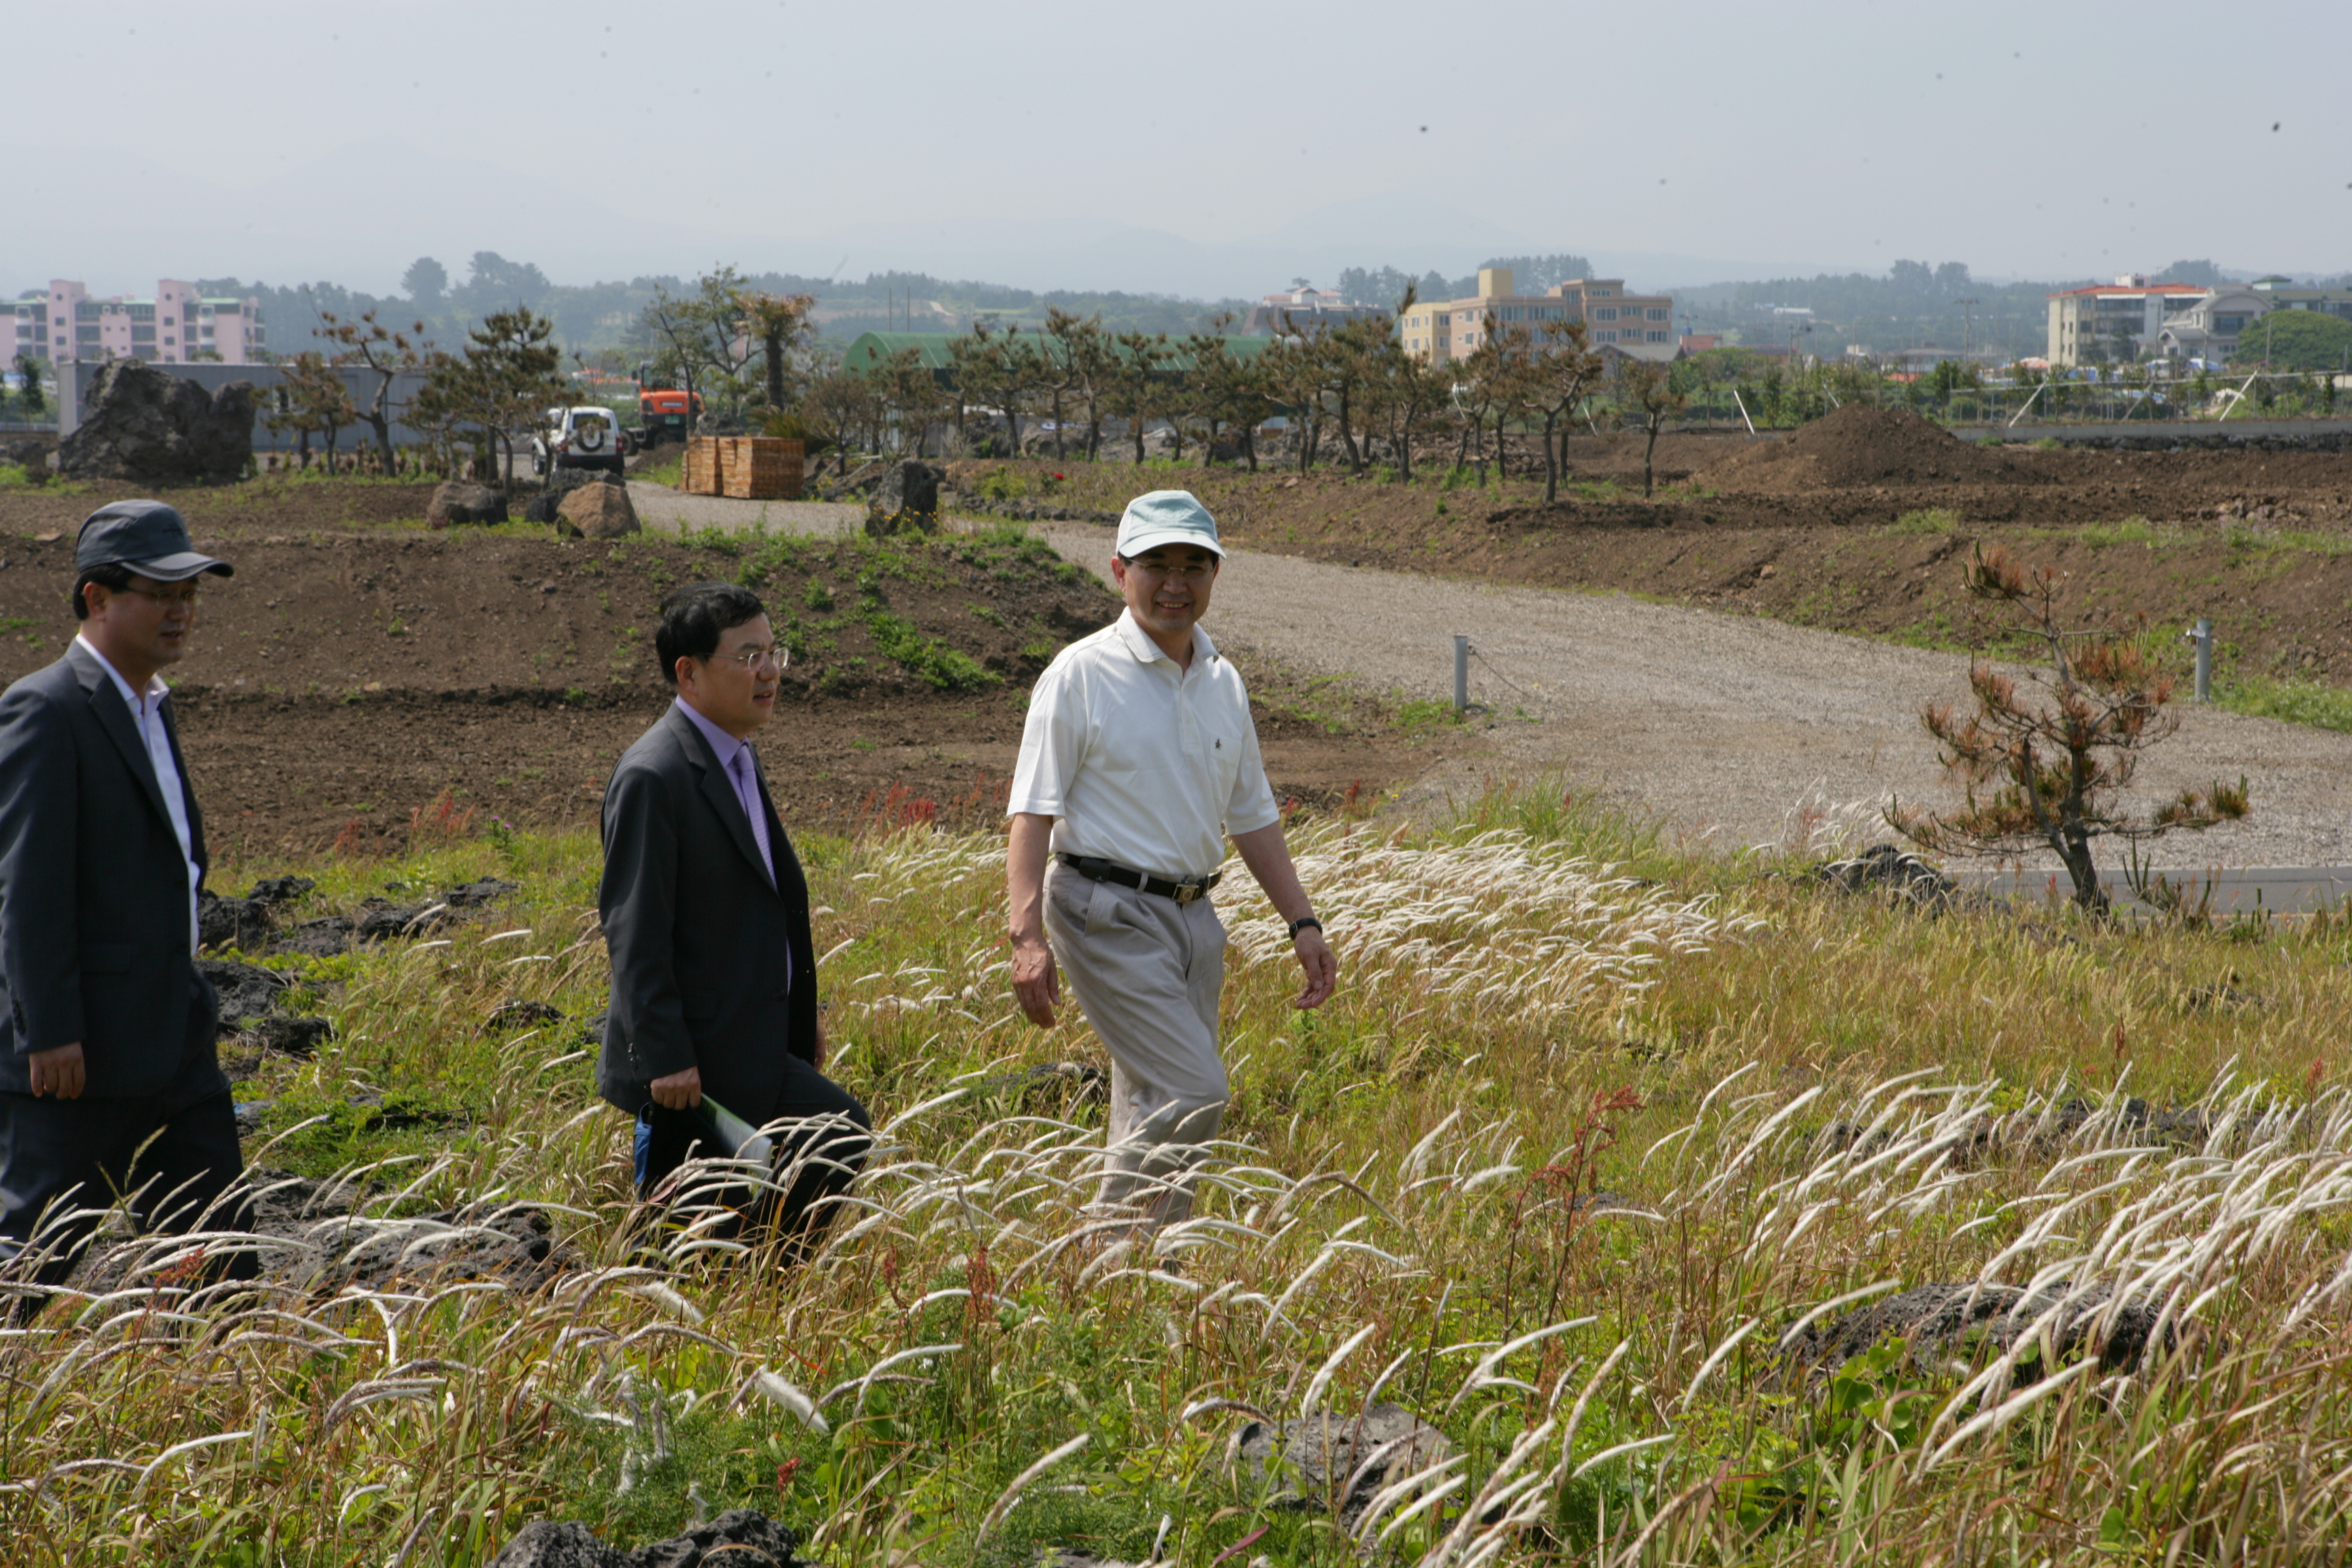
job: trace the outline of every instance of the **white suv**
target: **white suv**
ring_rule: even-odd
[[[604,468],[617,474],[623,471],[629,443],[614,413],[600,405],[548,410],[548,427],[532,438],[532,464],[534,475],[544,475],[551,467]]]

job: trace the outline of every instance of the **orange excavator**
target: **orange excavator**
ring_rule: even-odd
[[[680,389],[641,387],[638,399],[645,444],[649,446],[667,440],[684,441],[689,423],[689,394]],[[699,395],[691,395],[690,412],[698,418],[703,409]]]

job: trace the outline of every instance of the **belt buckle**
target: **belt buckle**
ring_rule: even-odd
[[[1204,891],[1203,886],[1196,882],[1178,884],[1172,896],[1174,900],[1181,906],[1197,900]]]

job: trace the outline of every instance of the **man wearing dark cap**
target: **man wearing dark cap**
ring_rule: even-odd
[[[244,1214],[213,1212],[242,1170],[229,1087],[215,1058],[216,997],[193,963],[205,855],[200,814],[190,788],[162,671],[185,656],[202,578],[234,569],[194,550],[181,515],[157,500],[127,500],[100,508],[80,528],[71,610],[81,626],[64,658],[0,693],[0,1279],[43,1286],[62,1282],[103,1212],[125,1197],[142,1222],[165,1233],[243,1228]],[[228,1274],[250,1275],[250,1255],[227,1255]]]

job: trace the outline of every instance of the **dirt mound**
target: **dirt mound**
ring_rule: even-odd
[[[1769,493],[1936,483],[2013,483],[2032,481],[2007,455],[1973,447],[1910,411],[1847,405],[1783,439],[1756,446],[1699,476],[1702,485],[1730,490]]]

